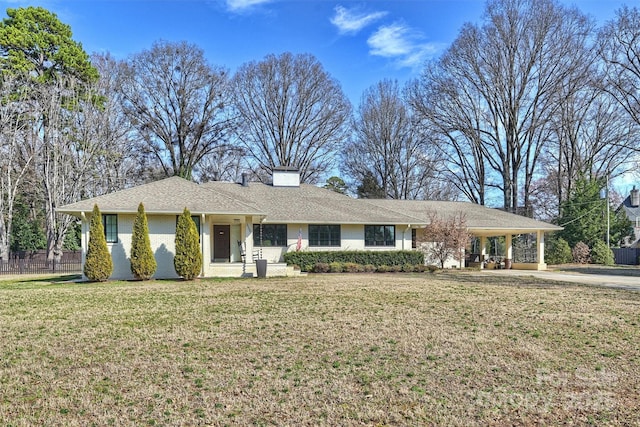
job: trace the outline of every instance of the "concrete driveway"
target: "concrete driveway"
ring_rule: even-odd
[[[534,277],[542,279],[591,285],[623,289],[636,291],[640,291],[640,269],[630,268],[585,267],[578,267],[559,270],[535,271],[519,270],[483,270],[482,274],[508,275],[517,276]]]

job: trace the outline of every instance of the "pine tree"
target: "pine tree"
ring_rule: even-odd
[[[150,242],[147,219],[143,204],[139,203],[138,212],[133,225],[130,260],[132,274],[138,279],[147,280],[151,278],[156,271],[157,265],[154,255],[152,251]]]
[[[112,273],[113,269],[113,262],[107,246],[102,221],[102,216],[97,205],[94,205],[90,223],[90,233],[86,257],[84,267],[84,273],[87,278],[92,281],[106,281]]]
[[[174,266],[177,274],[187,280],[191,280],[197,277],[200,273],[202,265],[202,257],[199,245],[199,237],[195,223],[191,218],[189,210],[185,208],[182,215],[178,219],[175,238],[175,249]]]

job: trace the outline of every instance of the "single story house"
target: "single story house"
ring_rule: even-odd
[[[102,212],[106,238],[114,263],[113,279],[132,279],[129,262],[132,228],[139,203],[143,202],[147,216],[151,243],[158,265],[155,278],[177,278],[173,266],[174,242],[177,219],[185,207],[189,209],[199,231],[203,261],[202,277],[238,277],[256,274],[255,259],[266,259],[268,263],[267,276],[294,274],[293,268],[283,263],[283,253],[294,250],[409,250],[415,247],[416,232],[428,224],[428,214],[433,211],[446,215],[462,212],[465,216],[469,232],[483,240],[492,236],[506,236],[506,258],[511,261],[512,235],[533,233],[536,237],[537,262],[528,264],[513,264],[511,268],[544,269],[544,233],[560,229],[554,225],[466,202],[355,199],[317,186],[300,183],[298,170],[278,167],[274,172],[272,184],[249,182],[243,178],[243,183],[217,182],[197,184],[178,177],[174,177],[92,198],[57,208],[58,212],[76,216],[81,219],[83,261],[89,238],[89,224],[93,206],[97,204]]]

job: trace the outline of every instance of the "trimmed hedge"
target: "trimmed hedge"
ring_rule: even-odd
[[[406,250],[402,251],[308,251],[288,252],[284,254],[284,261],[290,265],[298,265],[302,271],[312,272],[317,264],[324,264],[331,265],[332,263],[351,264],[356,264],[364,266],[373,266],[376,268],[383,265],[388,266],[420,265],[424,265],[424,253],[417,251],[409,251]]]

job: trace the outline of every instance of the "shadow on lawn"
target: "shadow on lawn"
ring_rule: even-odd
[[[64,274],[66,275],[55,276],[51,276],[33,277],[33,276],[22,279],[16,276],[15,282],[28,283],[49,283],[54,284],[70,282],[80,280],[82,276],[79,274]]]
[[[547,288],[552,287],[565,286],[570,283],[556,280],[545,279],[532,276],[499,275],[489,274],[478,270],[474,271],[441,272],[439,276],[462,283],[467,283],[515,287],[516,286],[534,286]]]

